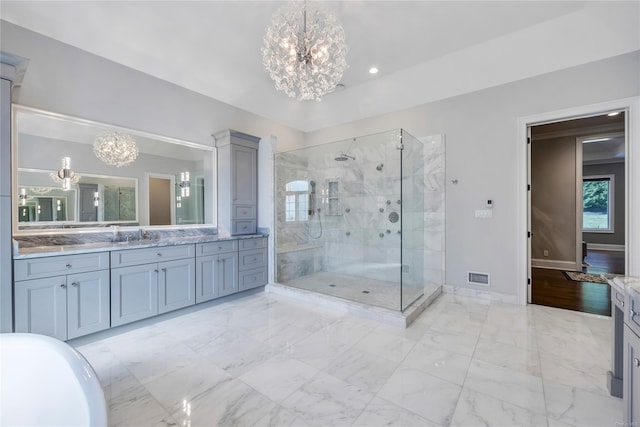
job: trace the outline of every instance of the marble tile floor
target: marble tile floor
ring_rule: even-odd
[[[394,282],[361,277],[333,272],[316,272],[281,283],[289,286],[333,296],[393,310],[400,310],[400,286],[398,282]],[[403,303],[407,306],[421,296],[422,290],[407,286],[403,292]]]
[[[88,359],[98,373],[108,401],[111,426],[493,426],[622,426],[622,401],[607,395],[605,380],[610,361],[610,318],[533,305],[523,306],[478,302],[468,298],[444,293],[406,330],[297,302],[280,295],[257,293],[137,327],[131,327],[70,342]]]

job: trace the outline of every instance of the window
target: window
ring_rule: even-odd
[[[299,180],[297,181],[291,181],[286,184],[285,189],[286,193],[285,200],[285,222],[296,221],[306,221],[308,217],[309,183],[303,180]]]
[[[588,176],[583,178],[583,231],[590,232],[604,232],[613,233],[614,229],[613,217],[614,179],[614,175],[604,175],[602,176]]]

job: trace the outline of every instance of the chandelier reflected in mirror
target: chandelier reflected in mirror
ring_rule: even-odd
[[[123,167],[135,161],[138,156],[139,152],[134,139],[129,135],[118,132],[112,132],[107,134],[101,135],[96,138],[94,144],[93,149],[95,156],[107,165],[118,167]]]
[[[344,30],[335,15],[319,2],[292,1],[279,9],[273,16],[272,21],[265,34],[263,46],[261,50],[264,67],[274,81],[276,89],[284,91],[289,97],[301,100],[313,100],[320,101],[324,95],[333,91],[340,81],[347,66],[346,57],[347,49]]]

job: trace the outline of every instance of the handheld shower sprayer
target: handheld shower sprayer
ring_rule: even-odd
[[[315,205],[316,185],[315,181],[311,180],[310,182],[309,180],[310,188],[308,204],[308,213],[309,217],[313,216],[314,214],[315,208],[314,210]]]

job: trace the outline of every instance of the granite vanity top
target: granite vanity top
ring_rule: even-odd
[[[617,289],[626,293],[634,293],[640,296],[640,277],[622,276],[616,276],[612,277],[604,276],[609,284]]]
[[[51,245],[27,247],[23,247],[19,246],[18,251],[14,251],[13,259],[21,259],[34,258],[58,255],[66,255],[110,251],[156,247],[222,241],[248,239],[259,237],[267,237],[267,234],[241,235],[227,236],[226,235],[210,235],[184,236],[153,238],[116,242],[110,242],[106,241],[63,245]]]

